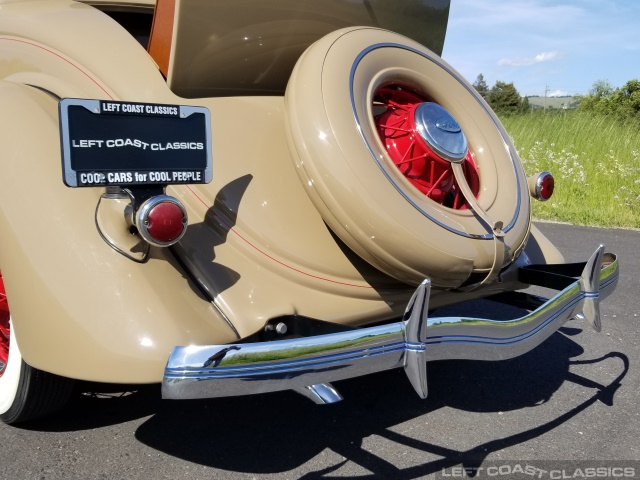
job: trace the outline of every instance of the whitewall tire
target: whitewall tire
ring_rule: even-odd
[[[0,271],[0,420],[8,424],[14,424],[37,419],[53,412],[65,405],[73,388],[74,380],[58,376],[32,367],[25,362],[22,356],[16,336],[12,319],[10,315],[5,286],[5,280]]]

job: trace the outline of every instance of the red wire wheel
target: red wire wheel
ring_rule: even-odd
[[[429,100],[407,86],[399,85],[387,85],[379,88],[374,95],[374,108],[385,110],[374,117],[378,133],[391,159],[398,169],[412,185],[428,198],[444,206],[454,209],[468,209],[468,203],[457,184],[450,161],[439,156],[422,138],[415,120],[416,109]],[[462,163],[465,177],[475,197],[478,197],[480,186],[478,170],[470,151],[468,149]]]
[[[4,373],[9,359],[10,337],[10,314],[4,282],[2,277],[2,273],[0,270],[0,377]]]
[[[335,235],[354,252],[378,270],[404,283],[416,286],[428,276],[435,288],[455,288],[472,279],[499,270],[515,259],[524,247],[530,224],[530,206],[525,175],[509,137],[496,116],[470,84],[437,55],[420,44],[393,32],[367,27],[352,27],[331,33],[310,46],[299,59],[291,75],[285,95],[287,130],[292,157],[302,184],[322,218]],[[495,225],[503,225],[504,241],[504,255],[496,255]]]

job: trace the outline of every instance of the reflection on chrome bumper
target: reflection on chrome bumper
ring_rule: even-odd
[[[416,392],[423,398],[427,397],[426,363],[432,360],[456,359],[497,360],[512,358],[529,351],[541,343],[571,318],[585,318],[598,332],[600,328],[599,302],[614,290],[618,279],[618,261],[614,255],[605,253],[602,244],[587,262],[564,269],[560,266],[543,266],[529,270],[528,282],[556,288],[560,292],[526,316],[512,320],[498,320],[458,317],[428,318],[429,280],[422,282],[411,299],[401,322],[318,336],[260,343],[176,347],[171,354],[165,372],[162,388],[163,397],[171,399],[209,398],[252,394],[292,389],[300,392],[320,403],[331,403],[342,398],[328,382],[335,381],[403,366]],[[582,272],[573,272],[577,266]]]

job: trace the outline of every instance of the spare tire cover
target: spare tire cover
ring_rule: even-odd
[[[474,273],[481,275],[494,269],[497,250],[495,232],[485,219],[502,227],[499,232],[504,248],[500,268],[511,263],[523,249],[530,227],[530,205],[524,172],[510,139],[497,117],[469,83],[441,58],[421,45],[393,32],[372,28],[356,27],[333,32],[309,47],[298,61],[288,84],[285,99],[288,138],[296,169],[307,192],[327,224],[340,239],[371,265],[400,281],[415,285],[430,276],[433,285],[447,288],[458,287]],[[446,193],[430,197],[398,164],[397,153],[391,152],[395,139],[381,137],[380,114],[389,105],[380,105],[380,92],[407,90],[410,98],[418,98],[445,111],[444,131],[453,131],[459,126],[468,145],[468,155],[462,161],[471,165],[465,176],[476,198],[471,205],[453,207],[450,198],[455,189],[450,180],[440,182]],[[438,139],[429,146],[438,149]],[[435,154],[447,157],[445,150]]]

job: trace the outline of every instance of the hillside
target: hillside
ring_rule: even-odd
[[[529,96],[527,98],[531,107],[534,109],[542,109],[546,107],[548,109],[572,109],[578,106],[578,97],[573,96],[553,97]]]

